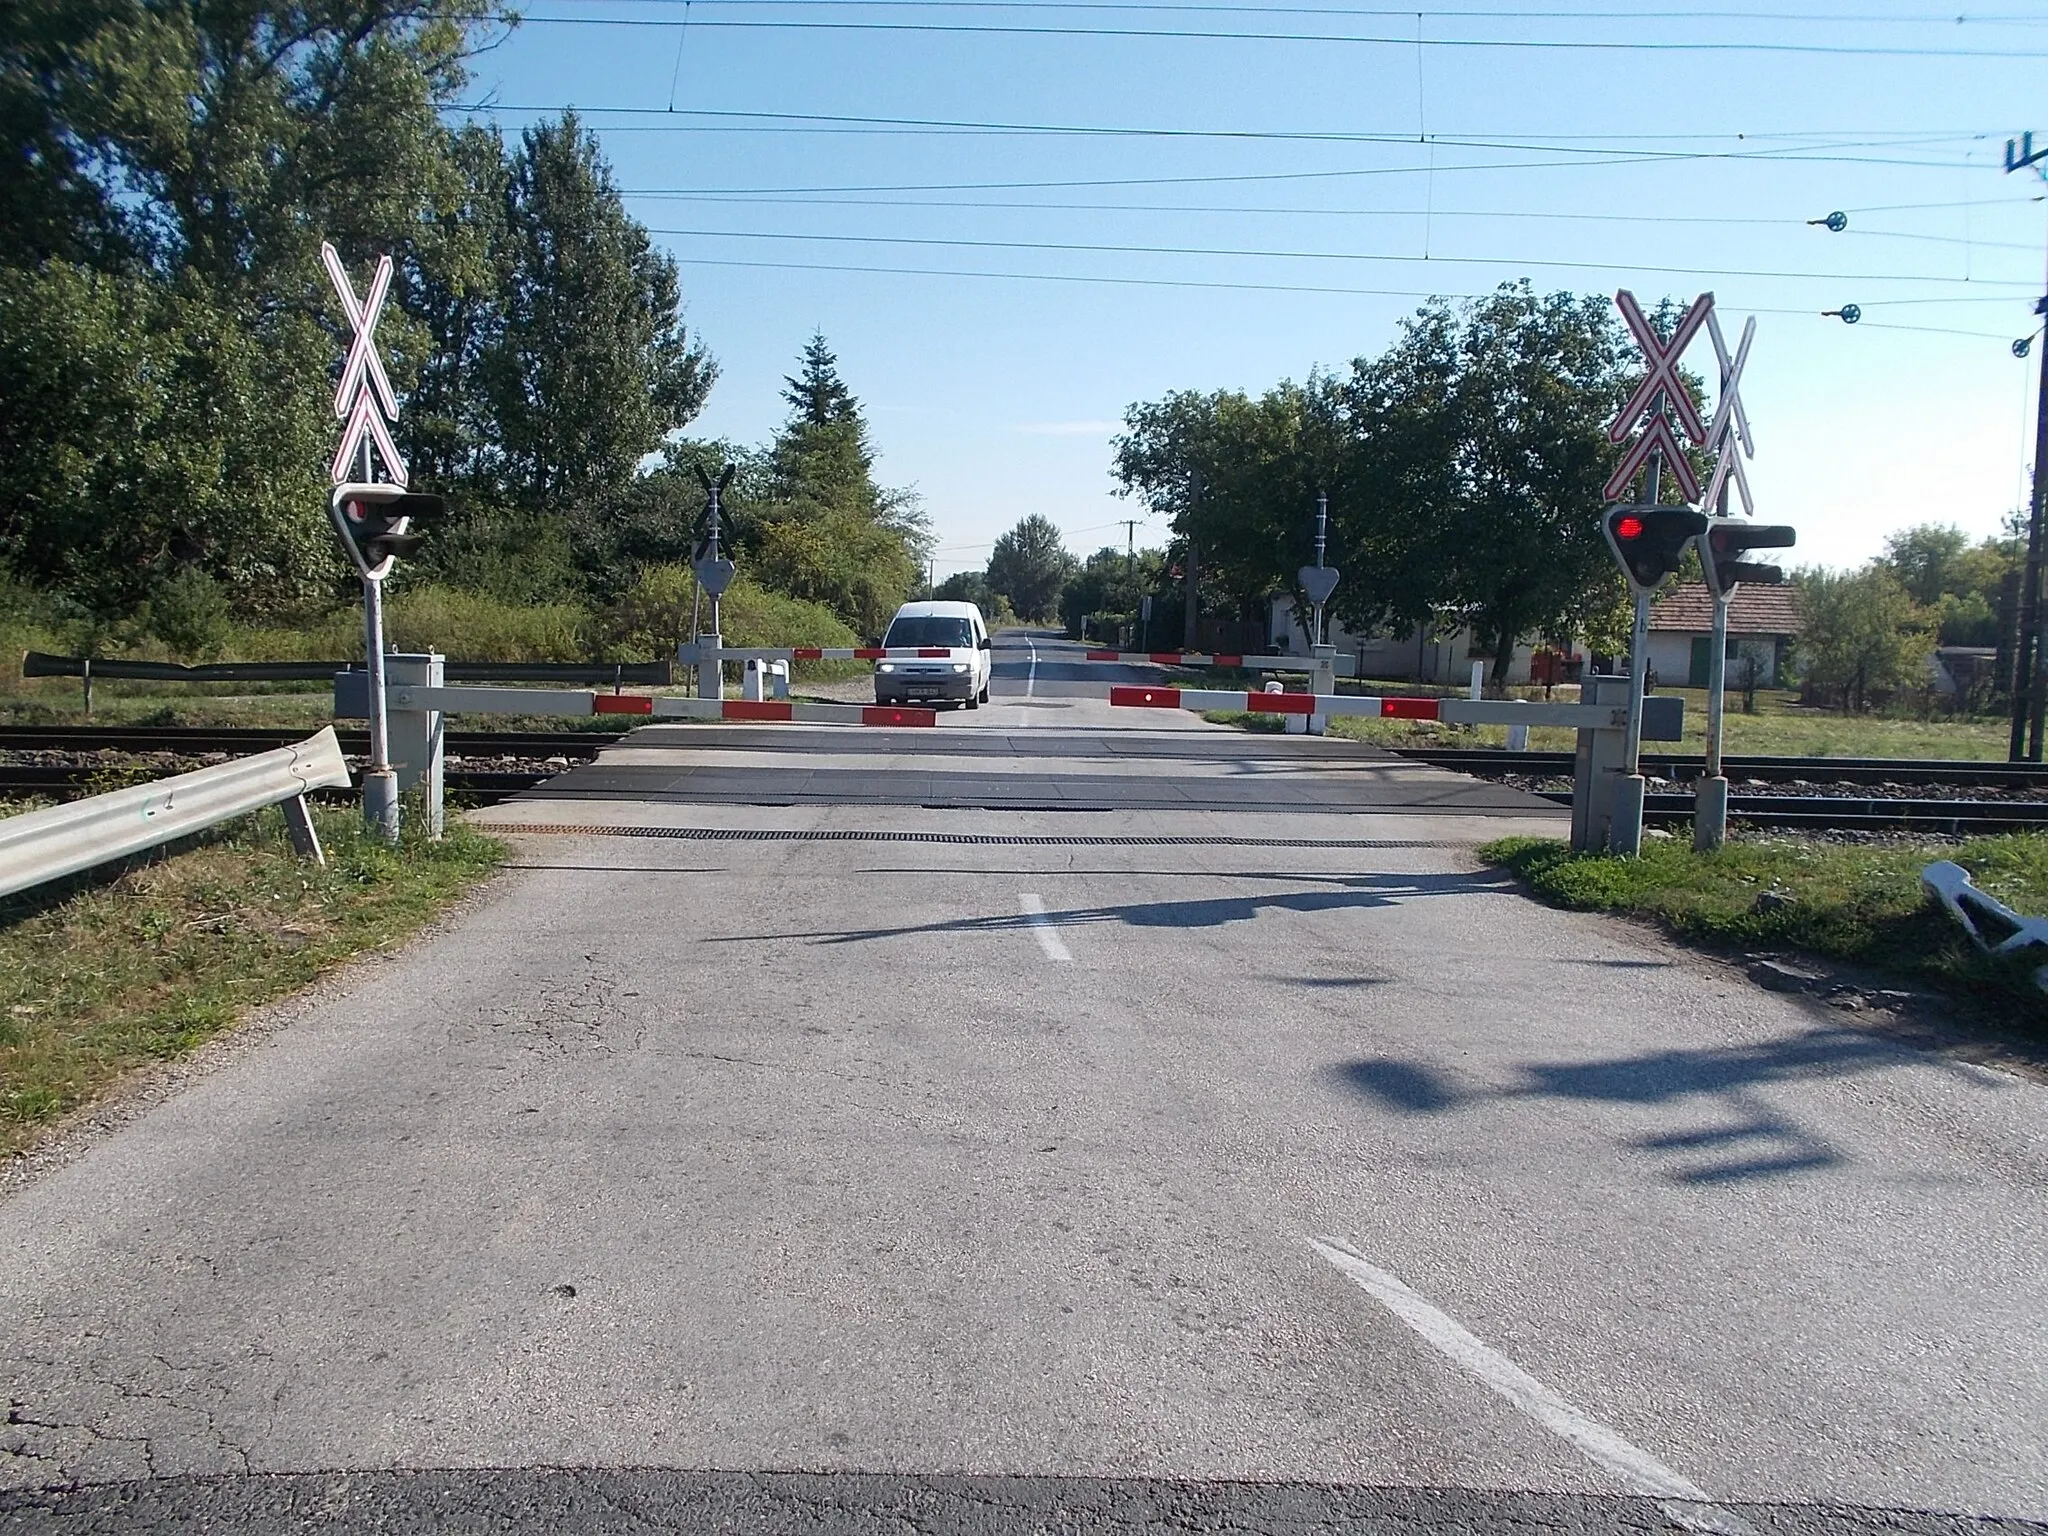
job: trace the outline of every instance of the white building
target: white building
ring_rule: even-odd
[[[1797,590],[1794,586],[1738,586],[1730,606],[1727,645],[1727,687],[1739,690],[1745,665],[1752,662],[1760,669],[1757,686],[1778,688],[1789,675],[1789,656],[1801,629]],[[1676,585],[1659,596],[1651,609],[1649,657],[1660,687],[1707,687],[1709,679],[1714,598],[1704,583]]]
[[[1472,662],[1485,661],[1492,683],[1492,652],[1473,653],[1470,632],[1462,629],[1443,637],[1419,627],[1399,637],[1355,635],[1332,617],[1326,624],[1328,641],[1340,654],[1355,659],[1360,677],[1400,681],[1461,685],[1468,683]],[[1278,595],[1271,601],[1270,632],[1275,653],[1308,656],[1311,641],[1288,596]],[[1529,684],[1534,646],[1520,643],[1515,649],[1507,680],[1511,684]]]

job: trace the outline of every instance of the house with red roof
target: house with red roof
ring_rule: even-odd
[[[1731,691],[1744,686],[1746,671],[1756,668],[1755,687],[1790,686],[1790,655],[1801,630],[1798,588],[1791,586],[1738,586],[1731,603],[1726,648],[1726,682]],[[1665,590],[1653,604],[1650,617],[1649,659],[1661,687],[1707,687],[1711,657],[1714,599],[1706,585],[1692,582]]]

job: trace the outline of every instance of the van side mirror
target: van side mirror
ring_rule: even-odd
[[[992,638],[985,635],[979,641],[978,648],[984,650],[992,650]]]

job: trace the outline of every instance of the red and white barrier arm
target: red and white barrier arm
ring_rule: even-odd
[[[716,654],[721,662],[774,661],[947,659],[972,655],[971,648],[924,647],[918,648],[845,647],[835,648],[812,647],[749,648],[721,647]],[[683,664],[694,664],[701,658],[708,661],[709,655],[694,645],[686,644],[678,647],[677,660]]]
[[[1115,686],[1109,691],[1112,706],[1257,713],[1315,715],[1344,715],[1431,720],[1439,719],[1443,699],[1420,697],[1381,697],[1358,695],[1319,695],[1303,693],[1184,689],[1171,687]]]
[[[933,709],[782,701],[715,700],[633,694],[523,688],[394,686],[388,690],[387,707],[393,710],[426,710],[456,713],[545,714],[575,716],[608,715],[757,722],[912,727],[935,727],[938,717]]]
[[[1084,659],[1090,662],[1111,662],[1124,664],[1232,668],[1248,670],[1283,670],[1307,673],[1316,669],[1313,658],[1279,655],[1243,655],[1223,653],[1188,653],[1184,652],[1128,653],[1105,649],[1091,649],[1085,652]],[[1332,660],[1333,670],[1340,676],[1354,676],[1356,664],[1353,658],[1337,657]]]
[[[1439,721],[1452,724],[1477,724],[1554,726],[1580,730],[1625,728],[1627,708],[1619,706],[1403,696],[1387,697],[1203,690],[1169,687],[1113,686],[1108,700],[1113,706],[1255,713],[1371,717]]]

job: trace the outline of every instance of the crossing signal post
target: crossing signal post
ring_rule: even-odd
[[[716,657],[722,648],[720,599],[737,572],[733,562],[721,554],[722,522],[722,497],[737,475],[737,464],[728,462],[715,480],[701,465],[693,466],[707,499],[693,529],[692,568],[701,593],[708,593],[711,599],[710,634],[695,634],[696,625],[693,611],[693,638],[700,657],[708,653]],[[702,698],[722,698],[724,684],[723,661],[715,661],[708,666],[701,659],[697,664],[698,695]]]
[[[1796,544],[1796,530],[1789,526],[1753,524],[1744,519],[1722,516],[1712,520],[1698,542],[1704,577],[1714,601],[1709,669],[1705,767],[1695,791],[1694,847],[1701,852],[1721,848],[1726,836],[1728,786],[1722,767],[1727,653],[1730,607],[1735,590],[1740,584],[1775,585],[1783,582],[1782,568],[1743,559],[1750,550],[1789,548]]]
[[[385,681],[382,583],[399,556],[412,554],[421,537],[412,531],[414,518],[434,519],[443,509],[442,497],[406,491],[403,485],[360,481],[337,484],[330,493],[330,515],[348,555],[362,577],[365,602],[365,630],[371,756],[363,775],[364,819],[386,842],[395,842],[398,832],[398,804],[395,772],[390,763]]]
[[[1796,530],[1790,526],[1753,524],[1742,518],[1714,518],[1698,542],[1705,580],[1720,606],[1724,604],[1740,583],[1775,585],[1784,581],[1781,567],[1752,562],[1742,558],[1749,550],[1789,548],[1796,544]]]
[[[1623,764],[1610,832],[1610,844],[1615,852],[1632,857],[1640,851],[1643,781],[1637,770],[1642,736],[1643,697],[1646,683],[1649,616],[1652,598],[1659,586],[1679,569],[1687,546],[1704,531],[1709,519],[1689,506],[1621,505],[1609,509],[1603,528],[1635,596],[1631,646],[1631,684]],[[1653,492],[1661,476],[1654,459],[1649,479]]]

